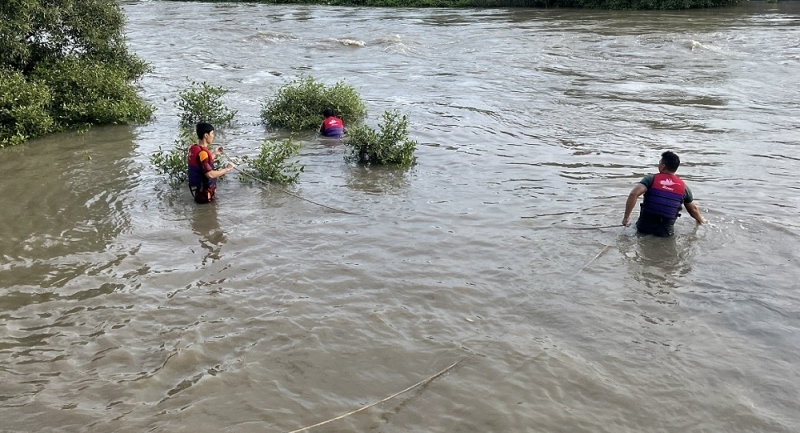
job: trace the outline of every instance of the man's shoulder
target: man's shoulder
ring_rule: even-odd
[[[639,183],[644,185],[645,186],[649,189],[652,185],[654,181],[655,175],[656,174],[647,174],[641,179]]]
[[[692,192],[689,186],[685,184],[684,185],[684,203],[686,204],[690,203],[694,200]]]
[[[210,158],[210,153],[207,148],[205,148],[201,147],[201,149],[197,152],[198,158],[199,156],[200,161],[205,161]]]

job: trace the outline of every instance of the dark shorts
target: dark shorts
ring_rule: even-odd
[[[343,128],[330,128],[325,130],[324,130],[322,135],[327,136],[325,137],[343,138],[344,134],[344,132]]]
[[[662,217],[644,213],[642,213],[637,221],[636,226],[638,232],[645,234],[649,234],[660,237],[668,237],[674,235],[674,224],[675,220],[667,220]]]
[[[215,200],[215,186],[202,185],[195,187],[190,186],[190,191],[196,203],[205,204],[211,202]]]

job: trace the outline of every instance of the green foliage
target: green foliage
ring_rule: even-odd
[[[50,112],[59,127],[66,128],[77,125],[132,123],[148,121],[152,114],[152,108],[144,103],[137,95],[134,87],[130,85],[126,71],[112,65],[107,65],[97,61],[73,58],[67,58],[58,62],[41,64],[36,67],[31,75],[33,79],[42,81],[49,87],[53,96]]]
[[[727,7],[742,3],[743,0],[250,0],[245,2],[276,4],[320,4],[334,6],[358,6],[420,8],[429,7],[452,8],[502,8],[517,7],[540,8],[581,8],[604,9],[655,9],[659,10],[701,8]],[[221,1],[230,2],[230,0],[203,0],[207,1]]]
[[[0,4],[0,32],[3,36],[0,40],[0,52],[5,54],[0,62],[6,67],[28,73],[41,63],[57,61],[67,58],[88,58],[121,68],[129,72],[129,79],[142,75],[146,67],[136,56],[128,54],[124,39],[124,17],[117,0],[80,0],[58,1],[36,0],[3,0]]]
[[[30,137],[40,136],[52,130],[54,122],[47,108],[51,100],[50,89],[40,81],[28,81],[21,72],[17,71],[0,70],[0,148],[10,145],[20,144]]]
[[[188,148],[197,141],[194,129],[197,122],[209,122],[217,128],[230,122],[237,112],[230,110],[219,100],[229,91],[225,88],[212,86],[205,82],[199,83],[192,81],[189,86],[180,90],[178,94],[179,100],[176,104],[181,110],[179,114],[181,121],[180,134],[169,151],[161,148],[151,156],[150,161],[158,173],[167,175],[172,185],[177,186],[188,180]]]
[[[323,119],[322,111],[326,109],[331,109],[347,124],[351,122],[358,122],[366,116],[366,110],[364,102],[354,88],[340,81],[330,87],[316,81],[311,76],[299,77],[279,88],[274,98],[266,98],[262,106],[261,119],[269,126],[288,129],[292,131],[314,130],[319,127]]]
[[[179,114],[181,125],[185,127],[193,126],[199,122],[207,122],[219,128],[229,123],[233,119],[237,112],[236,110],[231,110],[221,101],[222,97],[229,92],[226,88],[212,86],[205,82],[199,83],[192,81],[189,87],[182,89],[179,93],[179,100],[176,105],[182,110]]]
[[[1,145],[18,144],[27,139],[69,128],[85,128],[93,124],[105,124],[139,122],[150,119],[153,110],[137,97],[132,83],[148,70],[147,64],[127,51],[124,39],[124,17],[117,0],[1,0],[0,7],[0,86],[4,89],[0,108],[0,141]],[[14,91],[6,92],[7,86],[14,86]]]
[[[158,173],[167,175],[171,184],[176,186],[188,180],[188,150],[191,145],[195,143],[195,133],[191,129],[181,128],[179,137],[174,141],[172,149],[168,151],[161,148],[150,157],[151,164],[155,167]]]
[[[252,158],[245,156],[241,159],[246,168],[240,169],[242,172],[240,179],[246,182],[254,178],[258,179],[265,182],[274,182],[282,184],[288,184],[296,182],[298,180],[300,173],[304,171],[304,166],[299,164],[297,161],[287,162],[288,159],[298,154],[300,145],[293,142],[290,137],[282,142],[273,141],[266,139],[261,145],[259,155]]]
[[[345,156],[346,161],[364,163],[387,164],[406,166],[413,164],[415,160],[414,153],[418,142],[408,139],[407,123],[407,116],[403,115],[396,111],[384,111],[383,116],[383,121],[379,126],[378,132],[365,125],[361,125],[349,131],[344,143],[348,150]]]

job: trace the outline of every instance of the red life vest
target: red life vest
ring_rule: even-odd
[[[645,194],[641,210],[645,213],[661,217],[667,220],[675,220],[679,215],[680,210],[683,204],[685,189],[685,184],[680,178],[673,174],[663,173],[659,173],[654,176],[653,183]]]
[[[202,161],[199,160],[199,153],[202,151],[206,151],[208,155],[209,163],[213,166],[214,161],[212,153],[208,149],[196,144],[190,146],[188,153],[188,162],[190,166],[202,167]]]
[[[215,199],[215,193],[216,179],[209,179],[205,174],[204,166],[206,162],[202,161],[200,157],[200,152],[205,152],[208,159],[207,163],[213,168],[214,161],[212,153],[206,148],[202,147],[197,144],[193,144],[189,149],[188,154],[188,177],[190,190],[196,202],[201,203],[207,203]]]
[[[323,122],[322,135],[332,137],[342,137],[344,133],[344,125],[342,120],[334,116],[330,116],[325,118]]]

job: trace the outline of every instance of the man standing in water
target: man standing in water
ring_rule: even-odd
[[[220,170],[214,170],[214,158],[223,152],[223,147],[218,147],[215,151],[210,151],[208,147],[213,143],[214,137],[214,128],[210,123],[201,122],[196,125],[196,132],[199,142],[190,146],[188,153],[188,174],[190,190],[196,202],[201,204],[210,202],[215,200],[216,179],[236,168],[230,161],[225,168]]]
[[[682,204],[699,225],[706,222],[693,200],[693,196],[688,186],[675,174],[680,164],[679,156],[670,151],[662,153],[658,166],[659,173],[645,176],[631,191],[627,199],[622,225],[629,226],[631,213],[639,197],[644,193],[644,199],[636,226],[638,232],[663,237],[673,236],[674,232],[674,224],[679,214]]]

